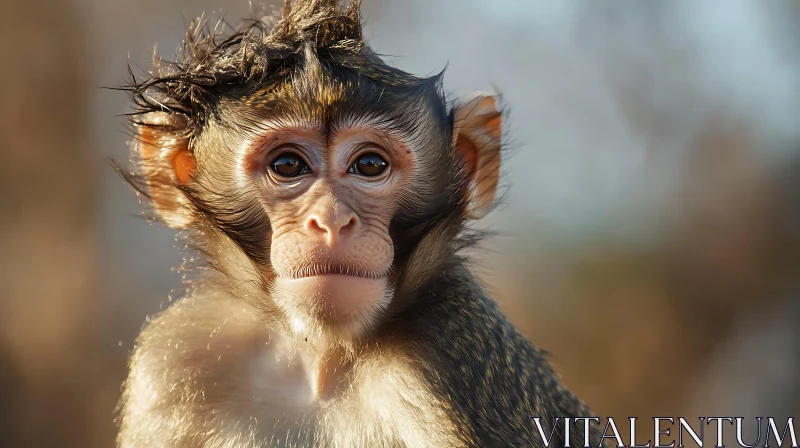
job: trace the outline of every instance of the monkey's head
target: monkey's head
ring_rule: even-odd
[[[135,149],[138,169],[126,175],[133,185],[149,198],[158,217],[171,227],[183,229],[232,293],[263,310],[266,317],[288,324],[298,335],[325,334],[356,338],[410,304],[413,297],[453,263],[465,219],[479,219],[491,208],[497,187],[500,162],[500,115],[493,95],[477,95],[459,104],[448,104],[441,89],[440,75],[422,79],[387,65],[362,40],[358,2],[340,10],[335,0],[314,0],[285,5],[282,17],[271,25],[261,19],[223,39],[197,25],[189,31],[182,61],[161,66],[150,79],[131,85],[136,111],[132,118],[138,134]]]

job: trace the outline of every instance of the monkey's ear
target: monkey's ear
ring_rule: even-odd
[[[501,157],[501,115],[494,96],[490,94],[476,94],[468,101],[454,110],[453,146],[462,157],[467,178],[466,200],[467,204],[467,218],[480,219],[490,211],[497,190]]]
[[[148,195],[158,216],[169,226],[175,228],[184,228],[191,224],[193,217],[188,199],[179,187],[188,184],[193,181],[196,169],[195,157],[189,147],[186,122],[181,116],[159,112],[152,112],[137,118],[134,123],[138,136],[136,144]]]

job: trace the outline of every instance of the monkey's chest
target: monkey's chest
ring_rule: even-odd
[[[433,395],[417,373],[401,362],[379,356],[350,365],[335,363],[320,366],[299,355],[282,354],[278,345],[263,351],[249,368],[250,390],[238,395],[250,402],[238,420],[251,423],[253,440],[274,441],[269,446],[387,446],[454,446],[453,428],[441,402]]]

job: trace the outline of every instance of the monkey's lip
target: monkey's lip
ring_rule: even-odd
[[[318,277],[352,277],[375,280],[384,278],[388,275],[384,272],[370,271],[344,265],[313,265],[298,269],[280,276],[292,280],[306,279]]]
[[[314,281],[334,282],[341,281],[372,281],[385,280],[387,276],[366,276],[358,275],[336,274],[321,274],[319,275],[313,275],[298,277],[289,277],[283,278],[287,281],[297,283],[301,282]]]

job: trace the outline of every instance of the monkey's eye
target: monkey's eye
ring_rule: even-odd
[[[367,153],[362,155],[352,164],[348,170],[348,173],[357,174],[370,177],[378,176],[384,172],[388,166],[388,163],[376,153]]]
[[[297,155],[293,153],[288,152],[280,155],[270,165],[271,169],[277,174],[284,177],[295,177],[304,174],[310,173],[311,171],[310,167]]]

